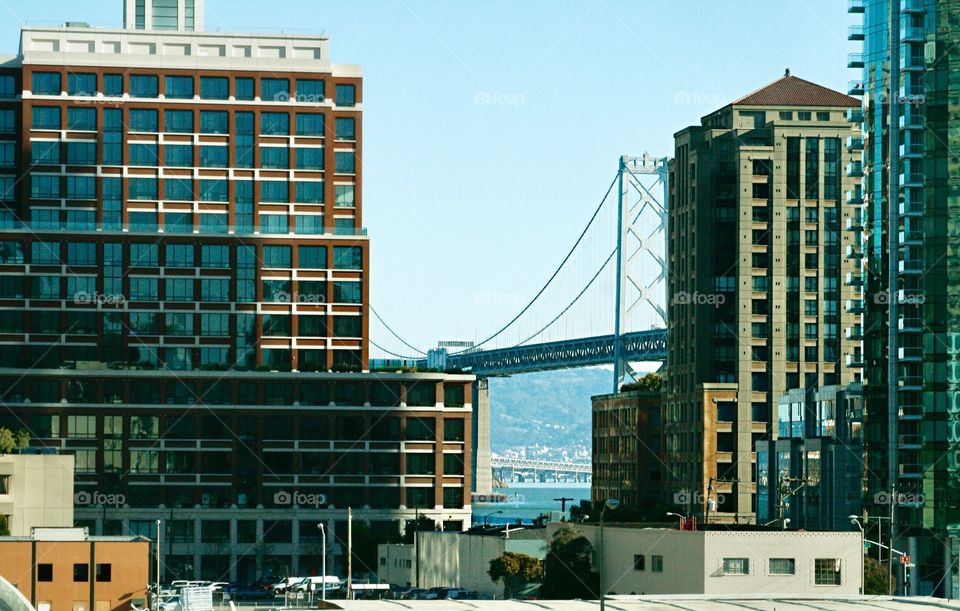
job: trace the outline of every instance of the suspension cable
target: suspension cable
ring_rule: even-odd
[[[384,320],[373,307],[372,305],[369,305],[370,310],[375,316],[394,337],[407,347],[420,354],[421,355],[425,355],[427,353],[413,346],[397,334]]]
[[[378,349],[390,355],[401,359],[408,360],[420,360],[420,357],[412,356],[407,356],[396,353],[386,349],[375,342],[371,339],[368,338],[369,343]]]

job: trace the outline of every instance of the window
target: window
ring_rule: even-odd
[[[189,167],[193,166],[193,149],[192,145],[179,145],[165,144],[165,165],[176,167]]]
[[[211,167],[226,168],[228,165],[228,158],[229,148],[226,146],[218,146],[200,145],[200,167]]]
[[[802,121],[807,121],[811,120],[811,112],[809,111],[798,111],[798,119]]]
[[[157,244],[148,244],[136,243],[130,245],[130,267],[150,267],[157,266],[159,261],[159,248]]]
[[[73,582],[85,582],[89,581],[89,565],[85,563],[75,563],[73,566]]]
[[[295,225],[294,233],[304,235],[318,235],[323,233],[323,215],[294,215]]]
[[[779,118],[782,120],[791,120],[793,119],[793,115],[792,111],[780,111],[779,114]]]
[[[288,246],[263,246],[263,267],[274,268],[291,268],[291,248]]]
[[[148,75],[130,75],[130,95],[133,97],[150,98],[154,98],[158,97],[159,81],[158,76]]]
[[[158,132],[158,111],[151,109],[132,109],[130,112],[130,131],[151,132]]]
[[[225,179],[200,179],[200,201],[219,202],[224,202],[228,201],[228,181]]]
[[[92,108],[67,108],[67,129],[73,130],[96,131],[96,109]]]
[[[795,575],[795,559],[791,558],[769,558],[769,575]]]
[[[104,83],[103,92],[105,96],[110,96],[117,97],[122,96],[124,92],[123,89],[124,86],[122,74],[103,74]]]
[[[95,199],[95,177],[91,175],[82,176],[76,175],[67,175],[67,186],[66,197],[69,199]]]
[[[32,75],[32,93],[36,95],[60,95],[62,89],[60,73],[50,72],[34,72]]]
[[[327,267],[326,258],[326,247],[322,246],[298,246],[298,267],[302,269],[323,269]]]
[[[815,561],[815,585],[841,585],[841,560],[838,558],[817,558]]]
[[[261,114],[261,133],[267,135],[285,135],[289,134],[289,114],[285,113],[265,112]]]
[[[50,199],[60,198],[61,193],[60,186],[60,176],[38,175],[31,175],[31,197],[35,198]]]
[[[295,201],[299,203],[323,203],[323,183],[314,181],[308,182],[302,181],[295,183]]]
[[[260,229],[261,233],[272,234],[282,234],[289,233],[289,226],[288,215],[284,214],[259,214]]]
[[[226,111],[200,111],[200,133],[215,134],[224,134],[229,132],[229,113]]]
[[[749,575],[749,559],[745,558],[723,558],[723,564],[722,569],[724,575]]]
[[[338,208],[351,208],[355,206],[354,199],[354,185],[335,185],[335,201],[334,206]]]
[[[335,140],[355,140],[355,118],[336,118],[335,123]]]
[[[215,268],[226,269],[230,267],[230,250],[228,245],[203,245],[201,252],[201,266],[208,269]]]
[[[324,81],[316,79],[296,79],[296,99],[298,102],[319,103],[324,102]]]
[[[227,100],[229,96],[229,81],[227,77],[223,77],[201,76],[201,82],[200,95],[201,99]]]
[[[793,199],[798,199],[800,196],[800,137],[787,137],[787,144],[786,184],[787,192],[787,197]]]
[[[334,269],[343,269],[358,270],[362,269],[362,249],[359,247],[334,246]]]
[[[264,181],[260,183],[261,198],[261,202],[288,202],[288,183],[284,181]]]
[[[138,166],[155,166],[159,165],[158,147],[157,143],[131,143],[129,146],[129,165]]]
[[[0,75],[0,98],[12,98],[16,96],[16,78],[12,75]]]
[[[324,158],[324,153],[322,148],[295,148],[296,164],[296,169],[323,170]]]
[[[289,149],[285,147],[268,146],[270,147],[261,147],[261,167],[273,169],[285,169],[289,167]]]
[[[276,101],[285,102],[290,100],[290,88],[288,79],[277,79],[263,78],[261,81],[261,100],[268,101]]]
[[[190,179],[182,179],[166,178],[164,181],[164,197],[166,200],[185,201],[189,201],[193,200],[193,181]]]
[[[355,85],[349,84],[338,84],[335,88],[335,104],[338,106],[344,106],[351,107],[356,105],[356,89]]]
[[[166,247],[166,254],[165,265],[169,267],[194,267],[194,246],[189,244],[168,244]]]
[[[157,200],[157,178],[130,178],[128,182],[129,194],[129,199],[134,200]]]
[[[296,113],[296,125],[297,135],[316,136],[323,136],[324,126],[324,115],[319,113]]]
[[[66,151],[66,163],[73,165],[96,165],[96,142],[67,142]]]
[[[333,301],[336,303],[361,303],[361,286],[359,282],[337,281],[333,283]]]
[[[662,555],[651,555],[651,572],[663,572],[663,559]]]
[[[42,582],[53,582],[53,565],[49,563],[42,563],[37,565],[37,581]]]
[[[14,133],[16,128],[15,123],[15,114],[13,109],[0,109],[0,133]]]
[[[194,282],[193,278],[166,278],[165,283],[166,299],[170,301],[194,301]]]
[[[189,99],[193,98],[193,78],[189,76],[167,76],[165,79],[165,95],[167,98],[182,99]]]
[[[351,174],[355,173],[355,155],[353,151],[335,151],[335,172],[340,173]]]
[[[229,335],[229,315],[216,313],[201,313],[201,321],[200,336],[212,336],[217,337]]]
[[[816,117],[818,121],[829,121],[830,119],[830,112],[828,111],[819,111],[816,113]]]
[[[59,107],[51,107],[35,106],[32,110],[32,127],[35,129],[60,129],[61,125],[61,115]]]
[[[15,142],[0,142],[0,167],[15,167]]]
[[[255,100],[255,86],[253,78],[238,78],[235,79],[235,98],[238,100]]]
[[[165,131],[172,133],[189,133],[193,132],[193,112],[188,110],[166,110],[164,115]]]
[[[356,235],[355,221],[353,218],[335,218],[334,233],[337,235]]]

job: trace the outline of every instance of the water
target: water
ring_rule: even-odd
[[[519,519],[527,524],[542,514],[561,511],[561,502],[553,500],[563,497],[573,498],[573,501],[567,501],[567,513],[571,505],[578,504],[580,499],[590,499],[590,484],[570,483],[530,484],[516,483],[507,488],[495,488],[494,492],[505,494],[508,499],[503,503],[474,503],[473,508],[473,524],[483,524],[485,514],[487,524],[513,524]],[[503,511],[494,515],[487,515],[496,511]]]

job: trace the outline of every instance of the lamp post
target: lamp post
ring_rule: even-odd
[[[860,591],[861,595],[865,594],[865,557],[864,553],[865,541],[865,529],[858,516],[854,515],[850,515],[849,517],[851,524],[857,526],[861,533],[861,582]]]
[[[686,515],[679,514],[674,512],[666,512],[666,516],[671,516],[679,518],[681,520],[680,525],[680,529],[682,530],[683,529],[683,525],[687,519],[688,519]]]
[[[157,530],[156,541],[155,555],[156,573],[155,577],[156,579],[156,592],[157,610],[159,611],[160,591],[160,554],[161,520],[157,518],[156,523]]]
[[[491,512],[483,516],[483,525],[487,527],[487,520],[490,516],[503,513],[503,510],[497,510],[492,512]]]
[[[619,500],[611,498],[606,500],[600,514],[599,529],[599,569],[600,591],[600,611],[605,611],[605,600],[604,563],[604,519],[606,508],[615,509],[619,506]]]
[[[322,567],[321,600],[325,601],[326,581],[326,538],[324,525],[321,521],[317,526],[321,533],[322,555]]]

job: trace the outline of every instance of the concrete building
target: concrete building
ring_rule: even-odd
[[[76,456],[76,521],[98,535],[154,535],[155,519],[164,521],[163,579],[253,580],[266,573],[291,574],[320,570],[320,522],[326,522],[330,572],[342,574],[347,507],[377,533],[397,534],[417,510],[456,527],[470,525],[472,375],[368,373],[369,240],[362,226],[362,80],[359,66],[332,63],[328,36],[204,33],[201,0],[127,0],[123,29],[97,29],[81,23],[22,29],[19,54],[0,60],[0,382],[6,406],[0,425],[31,428],[34,445]]]
[[[661,410],[662,398],[660,391],[647,391],[634,390],[592,397],[592,474],[591,495],[594,502],[616,497],[622,504],[647,507],[663,502],[664,467],[662,452]]]
[[[37,528],[29,537],[0,537],[0,575],[16,587],[38,611],[117,611],[130,608],[133,603],[142,608],[147,601],[147,587],[151,578],[151,541],[141,537],[119,536],[88,536],[84,529],[70,528]]]
[[[862,14],[863,23],[851,26],[848,38],[863,45],[849,56],[848,66],[858,69],[849,92],[863,96],[863,108],[856,120],[863,122],[863,185],[851,194],[863,202],[867,229],[865,351],[865,437],[868,466],[867,509],[871,514],[890,515],[890,499],[899,500],[894,512],[897,547],[908,553],[916,566],[910,573],[909,594],[960,595],[960,583],[955,568],[960,556],[960,457],[960,393],[957,371],[960,360],[960,255],[955,247],[960,219],[960,199],[954,181],[960,170],[960,137],[956,101],[960,88],[957,81],[960,5],[957,1],[863,0],[849,3],[850,12]]]
[[[855,595],[860,592],[862,553],[861,533],[761,530],[712,530],[684,531],[608,524],[604,527],[603,564],[605,588],[609,594],[817,594],[827,596]],[[599,555],[599,529],[598,525],[578,524],[575,528],[590,541]],[[563,524],[551,523],[547,527],[549,537]]]
[[[862,486],[865,475],[862,432],[863,406],[863,390],[861,384],[852,384],[846,387],[828,386],[807,390],[793,389],[779,399],[778,414],[778,439],[756,442],[758,473],[758,523],[764,524],[775,521],[782,525],[788,519],[790,528],[816,530],[853,530],[848,516],[861,514],[863,502]]]
[[[378,546],[379,566],[378,578],[383,582],[427,589],[435,587],[458,587],[475,591],[485,597],[502,597],[504,584],[492,582],[488,574],[491,561],[506,552],[522,553],[541,559],[545,558],[548,547],[544,529],[513,528],[506,533],[503,527],[486,529],[482,532],[419,532],[419,544],[388,544]]]
[[[845,145],[860,133],[847,119],[847,111],[859,107],[857,99],[788,74],[702,118],[701,124],[677,132],[675,157],[670,164],[670,208],[668,218],[668,303],[669,371],[663,420],[668,491],[684,511],[722,522],[754,523],[756,516],[755,441],[776,438],[777,398],[791,388],[846,384],[858,379],[862,355],[859,338],[862,219],[858,207],[844,205],[843,194],[859,182],[859,157]]]
[[[74,523],[74,455],[28,454],[0,455],[0,515],[4,518],[10,536],[29,536],[34,527],[72,527]]]

